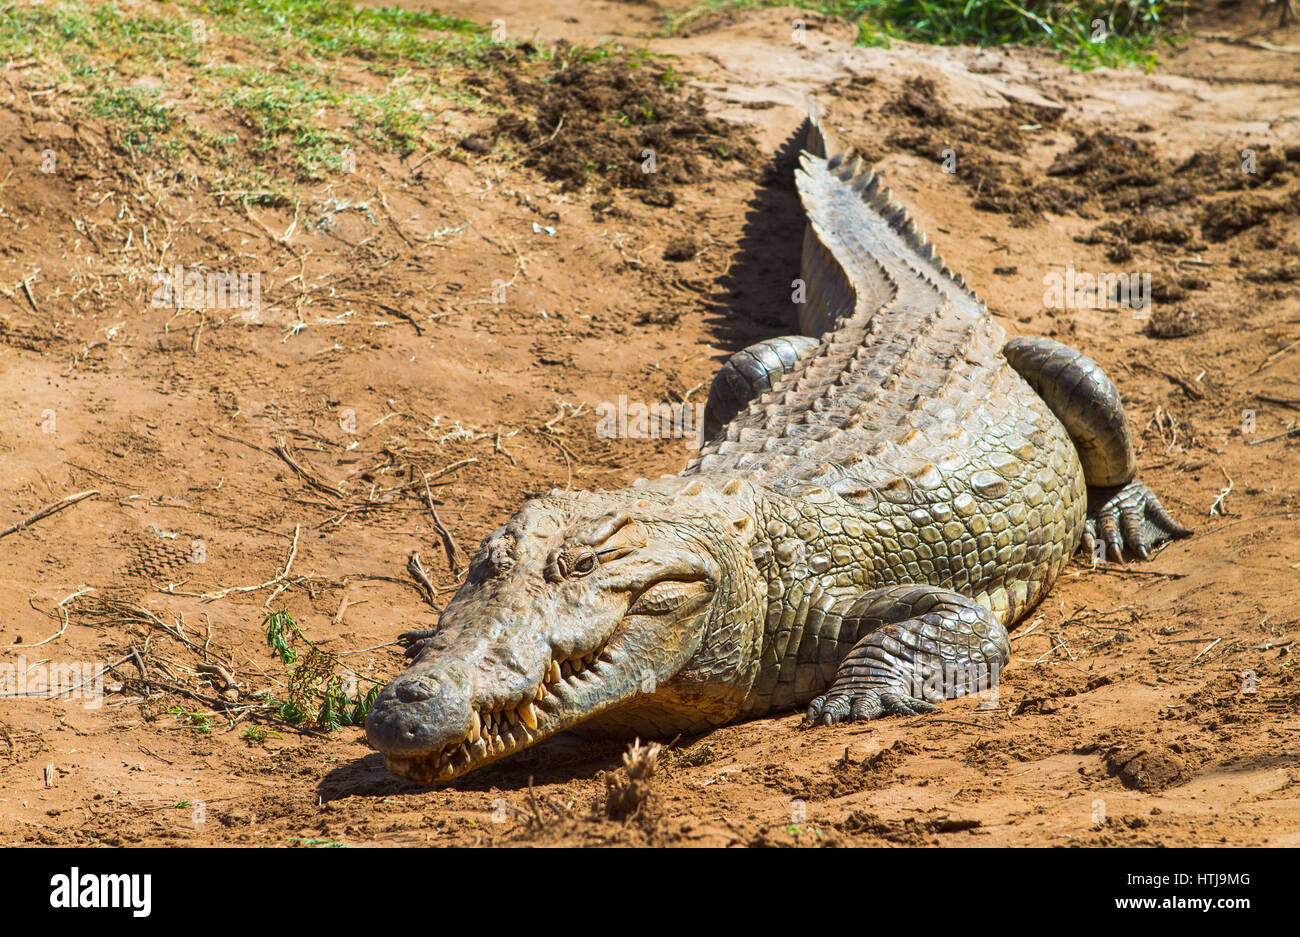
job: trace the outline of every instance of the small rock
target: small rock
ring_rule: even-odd
[[[491,147],[491,140],[483,134],[476,133],[468,136],[459,141],[459,147],[471,153],[480,154],[484,154],[490,151]]]
[[[664,252],[665,259],[677,262],[686,261],[695,257],[699,249],[698,244],[692,235],[680,235],[670,240]]]

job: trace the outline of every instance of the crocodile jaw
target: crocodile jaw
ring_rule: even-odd
[[[552,661],[533,697],[513,709],[500,709],[490,713],[475,710],[469,733],[460,741],[447,744],[436,751],[417,753],[385,753],[385,764],[389,771],[398,777],[424,784],[441,784],[506,757],[575,725],[596,714],[626,702],[640,694],[640,687],[627,677],[608,651],[602,650],[585,657],[559,662]],[[574,661],[580,661],[582,670],[575,669]]]
[[[425,751],[396,751],[381,741],[380,723],[388,716],[411,719],[410,708],[400,709],[400,701],[380,700],[366,725],[373,746],[384,749],[386,767],[394,775],[423,784],[439,784],[506,757],[605,712],[640,698],[652,696],[696,654],[703,636],[703,622],[713,601],[713,588],[701,589],[677,609],[671,623],[650,615],[626,615],[615,635],[595,650],[559,659],[554,651],[532,691],[525,692],[522,702],[476,703],[469,718],[467,731],[459,738]]]

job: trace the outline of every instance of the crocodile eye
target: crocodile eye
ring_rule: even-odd
[[[595,555],[592,553],[584,553],[575,559],[571,568],[571,574],[574,576],[584,576],[590,574],[596,568],[597,562]]]

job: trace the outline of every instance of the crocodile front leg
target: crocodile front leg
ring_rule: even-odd
[[[1007,342],[1002,351],[1010,364],[1040,396],[1065,427],[1078,452],[1089,489],[1088,521],[1079,547],[1092,555],[1100,537],[1110,561],[1122,562],[1125,551],[1147,559],[1151,548],[1164,541],[1188,536],[1193,532],[1178,525],[1163,507],[1156,495],[1136,478],[1137,461],[1130,427],[1117,388],[1097,363],[1071,347],[1044,337],[1018,337]]]
[[[714,438],[726,424],[747,407],[751,401],[772,388],[782,376],[794,369],[800,357],[818,346],[819,340],[801,335],[793,335],[769,339],[753,344],[732,355],[715,376],[705,409],[704,426],[705,440]]]
[[[957,592],[933,586],[906,584],[875,590],[856,600],[844,617],[843,624],[863,635],[843,659],[827,692],[810,702],[806,722],[828,725],[836,722],[873,719],[886,715],[912,715],[937,709],[937,702],[996,687],[1002,667],[1009,661],[1010,650],[1007,630],[990,610]]]
[[[413,660],[422,653],[430,639],[437,633],[437,629],[419,629],[401,633],[396,640],[403,646],[404,657]]]

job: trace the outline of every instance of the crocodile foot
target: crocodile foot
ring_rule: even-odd
[[[420,629],[404,632],[398,636],[397,641],[404,646],[404,656],[409,659],[414,659],[423,651],[429,639],[436,633],[436,629]]]
[[[1000,669],[1009,659],[1009,642],[1005,628],[990,610],[962,594],[931,585],[902,584],[869,591],[855,600],[842,617],[841,634],[855,635],[856,642],[841,662],[826,692],[811,701],[806,714],[806,723],[824,725],[896,715],[917,715],[938,710],[937,702],[977,692],[996,691]]]
[[[1087,523],[1080,545],[1081,550],[1095,558],[1113,562],[1123,562],[1125,551],[1142,559],[1149,558],[1151,549],[1166,541],[1188,536],[1193,532],[1181,526],[1170,516],[1154,493],[1142,482],[1134,480],[1122,486],[1110,488],[1090,487]],[[1105,556],[1100,555],[1104,544]]]
[[[939,710],[939,706],[921,699],[890,691],[868,690],[856,695],[834,690],[816,698],[810,703],[806,717],[808,723],[826,725],[849,721],[868,720],[891,715],[916,715]]]

